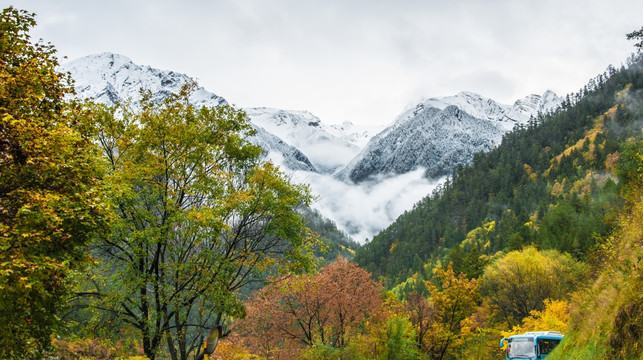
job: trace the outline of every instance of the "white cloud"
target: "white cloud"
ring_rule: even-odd
[[[293,180],[310,184],[312,192],[318,196],[318,200],[313,205],[321,214],[335,222],[341,230],[345,231],[360,243],[364,243],[366,239],[370,239],[390,224],[405,211],[409,210],[421,199],[432,192],[438,184],[442,183],[444,179],[434,180],[429,180],[423,177],[424,169],[420,169],[406,174],[381,179],[373,182],[365,182],[357,185],[345,183],[330,176],[307,172],[296,172],[293,176]]]
[[[643,2],[636,0],[591,0],[580,3],[574,0],[513,1],[509,0],[420,1],[416,0],[381,1],[219,0],[116,0],[105,2],[64,0],[0,0],[3,6],[14,5],[38,13],[36,35],[52,42],[62,54],[72,58],[108,51],[122,53],[140,64],[182,72],[196,78],[208,89],[243,107],[266,106],[287,109],[309,110],[325,122],[390,123],[411,98],[451,95],[465,89],[475,91],[508,104],[528,94],[551,89],[562,95],[579,89],[592,77],[601,72],[610,64],[619,65],[634,49],[624,34],[640,28]]]

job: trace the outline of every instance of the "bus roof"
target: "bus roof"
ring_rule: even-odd
[[[557,331],[539,331],[535,332],[526,332],[522,334],[513,335],[507,338],[500,339],[500,347],[503,347],[504,341],[506,340],[510,342],[514,339],[527,338],[533,338],[535,342],[537,338],[538,339],[561,340],[564,336],[562,333]]]
[[[562,333],[561,333],[557,331],[539,331],[537,332],[526,332],[522,335],[525,336],[535,336],[533,337],[542,336],[554,336],[554,337],[558,336],[562,337],[563,336]]]
[[[527,337],[531,337],[538,338],[545,337],[555,339],[561,339],[565,336],[563,334],[557,331],[538,331],[536,332],[526,332],[523,334],[519,334],[513,335],[507,338],[508,339],[520,338]]]

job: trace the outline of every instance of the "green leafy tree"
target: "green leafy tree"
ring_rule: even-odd
[[[72,92],[68,78],[55,70],[58,64],[53,46],[31,42],[28,32],[35,24],[34,15],[11,7],[3,10],[0,19],[0,322],[6,327],[0,343],[0,358],[38,357],[49,346],[52,332],[56,329],[58,322],[56,315],[60,310],[68,293],[69,273],[83,261],[85,246],[91,238],[104,228],[104,204],[98,188],[102,170],[95,148],[78,118],[79,110],[64,101],[64,96]]]
[[[642,188],[643,188],[643,140],[636,140],[626,144],[622,153],[620,156],[616,172],[620,180],[623,192],[628,193],[634,193]]]
[[[413,360],[421,358],[421,355],[415,341],[416,335],[413,325],[407,318],[396,316],[392,316],[386,323],[386,332],[384,338],[386,342],[384,346],[385,350],[379,357],[379,359],[386,360]]]
[[[246,114],[229,106],[196,108],[187,101],[196,84],[186,84],[180,92],[170,96],[160,104],[153,103],[150,92],[144,92],[139,106],[134,109],[124,105],[112,109],[98,106],[94,110],[97,139],[109,164],[110,195],[114,203],[116,220],[112,236],[96,246],[95,255],[100,262],[91,279],[95,289],[85,292],[92,300],[91,305],[121,319],[139,330],[145,355],[153,360],[165,343],[172,359],[185,359],[199,347],[211,326],[222,322],[226,316],[242,316],[245,309],[237,297],[238,290],[254,281],[260,281],[262,273],[284,270],[296,272],[309,270],[313,264],[311,248],[317,241],[295,210],[299,206],[308,204],[311,198],[307,187],[290,183],[273,164],[259,161],[260,149],[248,143],[245,137],[253,132]]]

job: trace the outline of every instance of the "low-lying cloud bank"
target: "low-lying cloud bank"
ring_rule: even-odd
[[[292,179],[297,182],[309,184],[313,193],[319,197],[312,207],[317,210],[324,216],[334,221],[340,229],[346,232],[356,241],[362,244],[370,240],[378,233],[392,223],[405,211],[412,209],[413,205],[430,193],[440,184],[444,182],[444,178],[433,180],[427,179],[423,176],[425,169],[419,169],[405,174],[383,178],[357,184],[348,184],[329,175],[324,175],[310,172],[298,171],[292,174]]]

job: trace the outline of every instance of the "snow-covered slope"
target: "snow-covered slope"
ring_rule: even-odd
[[[346,136],[339,135],[335,130],[322,123],[319,118],[307,111],[290,111],[268,108],[247,108],[244,109],[255,125],[264,129],[268,132],[274,134],[290,145],[301,151],[311,162],[318,171],[324,173],[331,173],[348,163],[362,149]]]
[[[272,160],[275,163],[288,169],[297,171],[300,170],[311,172],[316,172],[318,171],[305,154],[296,148],[287,144],[283,140],[276,136],[259,127],[254,127],[257,131],[255,135],[249,138],[250,142],[260,147],[266,151],[266,156]]]
[[[147,66],[141,66],[133,63],[131,59],[121,55],[110,53],[103,53],[84,57],[71,61],[62,65],[60,71],[69,72],[75,81],[75,86],[78,96],[82,98],[94,98],[96,101],[111,105],[118,101],[129,100],[136,102],[141,98],[140,89],[150,90],[155,101],[160,101],[172,93],[177,92],[191,79],[186,75],[170,71],[163,71]],[[191,102],[198,106],[217,106],[227,104],[224,98],[207,91],[199,86],[191,97]]]
[[[183,85],[192,79],[186,75],[170,71],[163,71],[147,66],[141,66],[133,63],[131,59],[121,55],[108,53],[87,56],[64,64],[59,69],[64,72],[69,72],[74,80],[77,94],[80,98],[94,98],[96,101],[111,105],[119,101],[130,100],[134,103],[141,99],[140,88],[151,91],[154,101],[159,102],[172,93],[179,91]],[[316,167],[310,161],[305,154],[282,139],[254,123],[258,133],[249,140],[255,144],[263,148],[270,159],[293,170],[317,171]],[[198,106],[218,106],[228,104],[224,98],[207,91],[203,87],[198,87],[191,97],[192,103]]]
[[[320,199],[313,206],[359,241],[370,238],[437,186],[441,175],[449,174],[457,164],[469,162],[475,152],[489,150],[498,144],[504,133],[518,124],[523,124],[539,112],[549,111],[560,103],[560,99],[551,91],[541,95],[531,95],[517,101],[512,105],[504,105],[471,92],[462,92],[453,96],[426,99],[406,109],[388,126],[357,126],[348,122],[337,125],[327,125],[308,111],[291,111],[268,108],[244,108],[257,132],[250,141],[264,148],[266,156],[302,182],[310,183],[312,191]],[[135,102],[140,99],[139,89],[151,90],[154,100],[160,101],[171,93],[179,90],[190,78],[186,75],[135,64],[127,57],[109,53],[103,53],[74,60],[61,66],[61,71],[70,72],[75,81],[78,95],[83,98],[90,97],[107,104],[129,99]],[[191,99],[195,105],[218,106],[228,104],[225,99],[199,87]]]
[[[350,180],[357,183],[378,176],[386,176],[403,174],[418,168],[425,168],[427,177],[434,178],[450,174],[453,168],[458,164],[470,162],[476,152],[489,150],[499,144],[503,134],[519,124],[526,124],[532,116],[554,109],[562,101],[553,92],[549,91],[542,95],[531,95],[517,101],[511,106],[499,104],[493,100],[470,92],[462,92],[456,95],[442,98],[430,98],[404,110],[394,123],[372,139],[357,157],[352,160],[338,175],[342,179]]]

